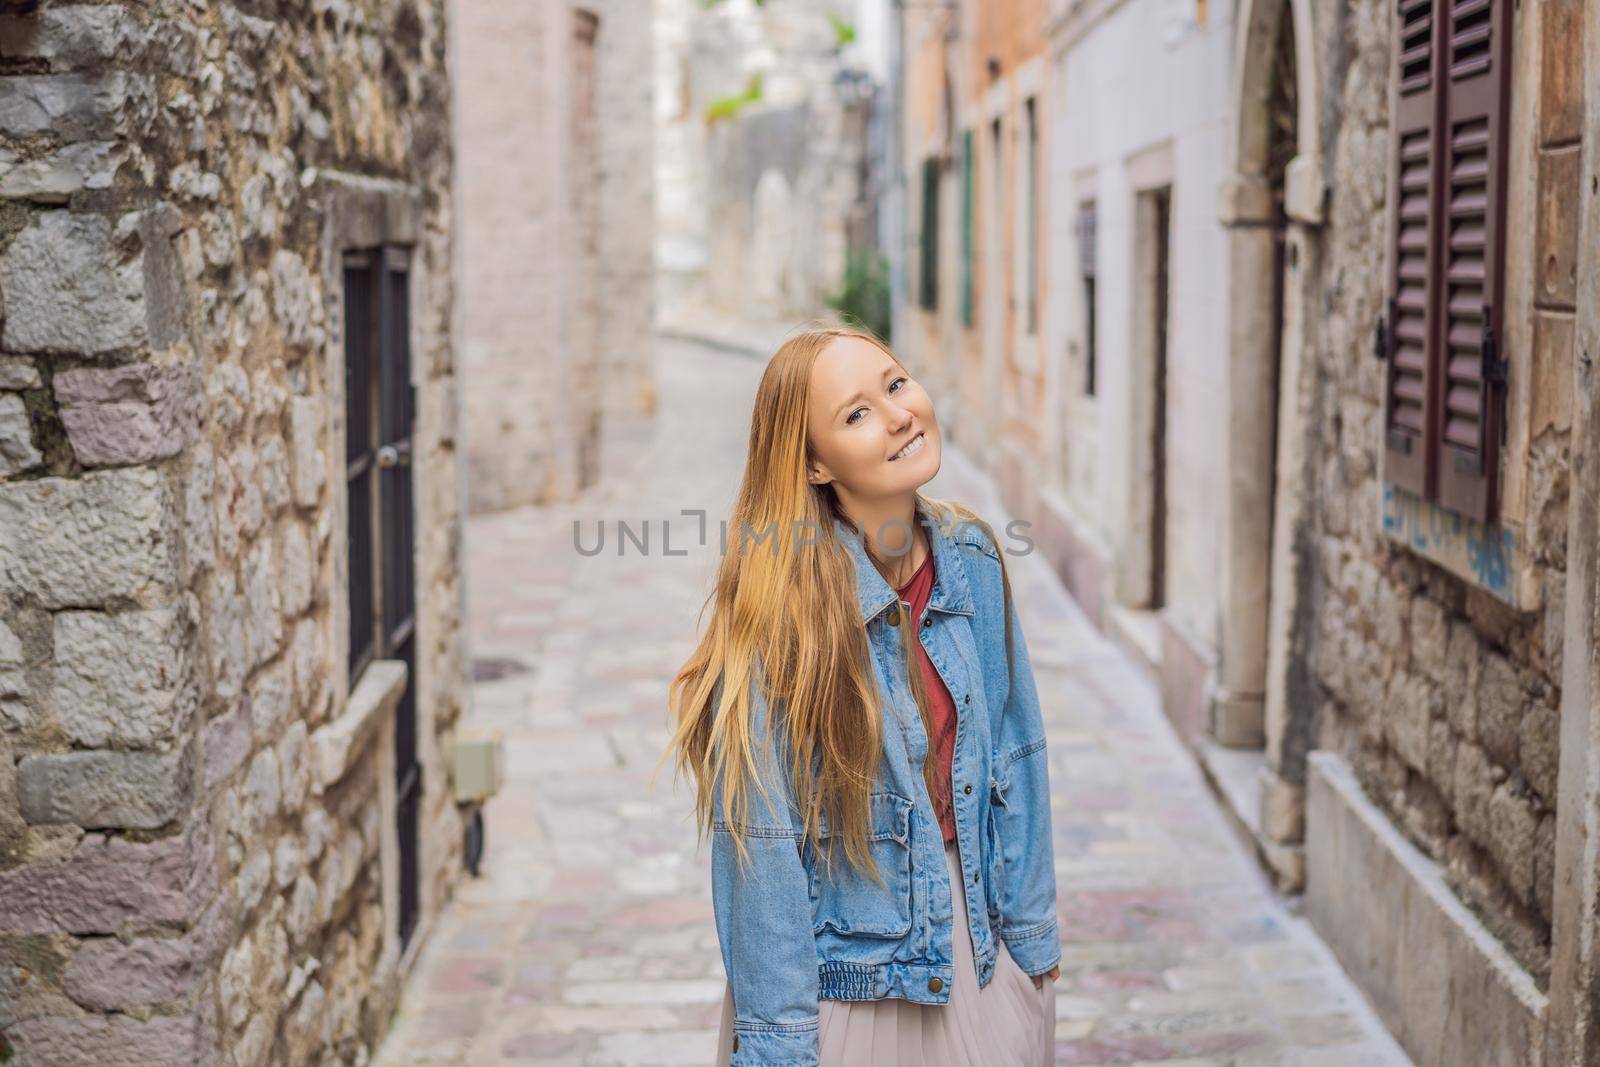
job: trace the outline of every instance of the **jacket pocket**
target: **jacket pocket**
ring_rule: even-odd
[[[1002,845],[1000,836],[1001,814],[1006,808],[1005,792],[1008,784],[1002,770],[997,769],[996,776],[991,776],[989,803],[986,810],[987,843],[986,850],[987,859],[985,897],[989,915],[993,918],[1000,917],[1004,883],[1004,867]]]
[[[823,856],[815,855],[807,865],[812,882],[812,896],[815,903],[814,933],[830,928],[840,934],[890,938],[904,937],[911,929],[911,879],[909,825],[912,800],[895,793],[883,792],[870,795],[867,848],[877,867],[882,886],[847,862],[842,841],[824,819],[819,826],[819,838],[831,854],[831,869],[825,869]]]

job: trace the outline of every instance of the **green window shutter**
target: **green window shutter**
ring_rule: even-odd
[[[1089,200],[1080,204],[1076,223],[1078,246],[1078,263],[1083,304],[1084,376],[1084,395],[1093,396],[1097,393],[1096,275],[1097,265],[1097,206],[1095,201]]]
[[[922,205],[920,247],[919,305],[926,310],[937,309],[938,294],[939,162],[935,156],[924,160],[922,168]]]

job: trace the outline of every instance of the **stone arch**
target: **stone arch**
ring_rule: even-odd
[[[1265,772],[1261,777],[1263,826],[1254,828],[1268,851],[1300,841],[1305,748],[1309,745],[1310,702],[1298,700],[1301,638],[1311,560],[1303,545],[1313,476],[1305,440],[1302,361],[1309,344],[1325,186],[1321,148],[1321,67],[1312,0],[1241,0],[1232,109],[1232,171],[1220,198],[1221,221],[1227,229],[1229,342],[1226,450],[1227,465],[1218,671],[1208,719],[1211,738],[1227,746],[1265,750]],[[1292,885],[1298,878],[1293,861],[1274,865],[1281,881]],[[1293,124],[1290,137],[1275,114]]]
[[[1320,177],[1321,142],[1321,75],[1312,0],[1240,0],[1235,54],[1239,57],[1232,90],[1232,143],[1235,178],[1260,178],[1266,169],[1268,153],[1267,126],[1259,120],[1272,92],[1276,44],[1285,16],[1291,18],[1296,76],[1298,151],[1290,167],[1294,180],[1309,181],[1311,169]],[[1302,191],[1291,192],[1291,217],[1307,216],[1300,221],[1320,223],[1321,197],[1317,194],[1315,206],[1304,202]]]

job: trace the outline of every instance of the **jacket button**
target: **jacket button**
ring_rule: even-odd
[[[972,786],[969,784],[964,787],[964,794],[972,794]]]
[[[890,626],[899,626],[899,612],[898,607],[891,607],[887,615],[887,621]]]
[[[928,988],[930,992],[938,993],[942,988],[942,980],[938,977],[932,977],[928,983]]]
[[[925,616],[923,619],[922,624],[925,628],[931,626],[931,616]]]

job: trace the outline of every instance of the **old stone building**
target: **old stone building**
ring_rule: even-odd
[[[1575,397],[1589,394],[1595,308],[1597,275],[1577,268],[1583,226],[1595,241],[1596,66],[1592,5],[1490,3],[1427,11],[1417,4],[1351,3],[1335,13],[1296,4],[1291,14],[1251,10],[1242,41],[1292,17],[1302,99],[1299,151],[1313,182],[1294,213],[1286,270],[1279,439],[1295,442],[1287,464],[1280,454],[1269,683],[1266,731],[1268,773],[1283,805],[1265,838],[1305,849],[1309,913],[1419,1062],[1563,1063],[1574,1008],[1593,1002],[1594,977],[1573,965],[1595,921],[1555,887],[1594,879],[1580,828],[1593,822],[1585,739],[1595,712],[1590,686],[1571,684],[1593,666],[1593,519],[1571,509],[1575,479],[1593,479],[1574,459]],[[1261,158],[1242,135],[1237,182],[1259,181]],[[1446,1013],[1425,991],[1447,984],[1462,992]],[[1240,125],[1251,120],[1252,72],[1243,74]],[[1424,943],[1433,950],[1418,960],[1401,946]]]
[[[457,0],[452,4],[458,172],[460,302],[469,509],[475,512],[570,498],[598,476],[601,426],[606,415],[645,416],[654,410],[654,218],[652,25],[647,6],[623,0],[518,4]]]
[[[1594,642],[1567,614],[1593,611],[1592,579],[1568,571],[1573,545],[1594,535],[1569,513],[1582,274],[1575,269],[1580,224],[1579,165],[1585,135],[1580,6],[1351,3],[1327,7],[1261,2],[1238,8],[1226,178],[1217,201],[1227,248],[1226,478],[1221,507],[1219,640],[1199,693],[1185,697],[1164,665],[1168,704],[1205,709],[1198,753],[1281,885],[1306,891],[1308,913],[1406,1048],[1422,1063],[1533,1063],[1575,1032],[1564,1014],[1591,995],[1576,970],[1556,986],[1559,801],[1583,780],[1561,786],[1563,715],[1592,716],[1590,701],[1564,692],[1563,662],[1589,663]],[[1572,912],[1567,923],[1574,946],[1586,921]]]
[[[1596,647],[1600,312],[1600,20],[1593,3],[1252,0],[1235,5],[1054,0],[1039,11],[953,2],[904,9],[906,246],[912,328],[901,346],[951,399],[957,440],[976,453],[1087,611],[1151,666],[1171,718],[1280,887],[1305,894],[1306,913],[1419,1064],[1595,1063],[1597,863]],[[1034,90],[1046,111],[1046,170],[1029,232],[1029,195],[995,159],[1026,159],[1011,100]],[[1013,34],[1032,24],[1049,42],[1038,89],[1006,86],[1028,69],[1026,56],[982,40],[991,13]],[[1041,286],[1040,350],[1019,348],[1020,276]],[[1042,273],[994,271],[994,256],[1024,265],[1042,242]],[[963,419],[999,426],[997,439],[963,431]],[[1007,338],[995,363],[988,334]]]
[[[710,5],[693,0],[657,0],[659,186],[663,209],[658,255],[663,320],[673,324],[712,311],[753,320],[791,320],[815,315],[841,286],[850,249],[876,249],[881,146],[884,17],[882,0],[800,0],[759,6],[742,1]]]
[[[385,1028],[401,977],[459,873],[462,835],[445,759],[464,702],[450,136],[444,4],[285,3],[9,5],[0,18],[0,789],[0,1060],[33,1065],[362,1064]]]

